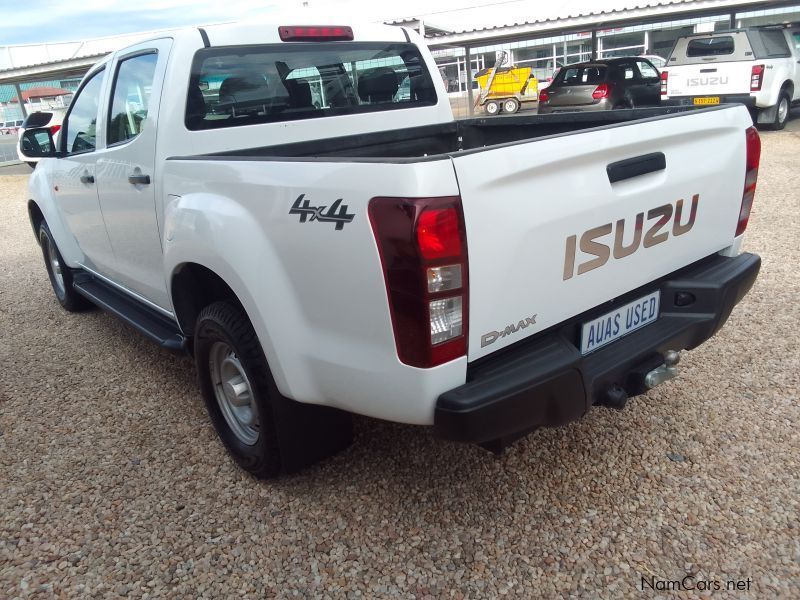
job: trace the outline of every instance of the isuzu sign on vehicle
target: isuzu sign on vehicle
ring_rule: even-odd
[[[117,315],[165,348],[192,354],[211,421],[235,460],[254,475],[268,477],[303,467],[351,443],[350,413],[432,427],[437,436],[499,449],[535,427],[562,424],[581,417],[595,404],[616,406],[677,374],[679,352],[701,344],[718,330],[757,278],[759,257],[739,251],[754,195],[760,154],[759,139],[745,107],[728,105],[696,110],[654,108],[577,114],[455,120],[432,54],[413,31],[384,25],[222,25],[167,34],[114,53],[90,69],[77,92],[55,143],[49,128],[27,129],[22,149],[41,161],[30,179],[30,217],[57,300],[70,312],[94,304]]]

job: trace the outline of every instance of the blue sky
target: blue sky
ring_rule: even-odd
[[[264,16],[279,9],[280,3],[286,7],[299,6],[300,2],[286,1],[280,2],[241,0],[224,0],[216,2],[177,0],[0,0],[0,45],[60,41],[70,41],[186,25],[244,19],[256,16]]]
[[[91,38],[174,27],[259,18],[289,14],[307,14],[306,3],[313,11],[333,16],[343,23],[355,21],[369,21],[410,16],[432,10],[431,0],[405,0],[401,3],[371,0],[217,0],[210,2],[199,0],[0,0],[0,46],[4,45],[61,41],[77,41]],[[491,3],[498,0],[436,0],[436,10]]]

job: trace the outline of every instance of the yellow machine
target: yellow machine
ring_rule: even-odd
[[[538,81],[532,74],[532,69],[528,67],[508,66],[510,67],[489,68],[478,72],[475,77],[480,87],[481,91],[476,101],[476,106],[482,106],[485,112],[490,115],[495,115],[501,112],[511,114],[517,112],[523,103],[537,102],[538,98]]]

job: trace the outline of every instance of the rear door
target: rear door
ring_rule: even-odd
[[[639,79],[639,96],[637,101],[637,105],[650,106],[660,104],[660,75],[657,69],[648,61],[644,59],[635,60],[638,71]]]
[[[469,256],[469,357],[471,361],[532,335],[729,246],[733,242],[741,203],[745,165],[745,129],[751,122],[744,106],[626,124],[470,152],[452,157],[463,203]],[[606,169],[611,163],[663,152],[666,168],[612,183]]]
[[[171,40],[164,39],[149,42],[133,47],[129,51],[115,59],[112,69],[113,74],[106,127],[106,147],[97,157],[97,180],[101,206],[111,244],[115,253],[119,275],[116,281],[161,308],[169,306],[163,269],[161,241],[156,217],[155,200],[156,182],[154,178],[156,133],[156,125],[163,78]]]

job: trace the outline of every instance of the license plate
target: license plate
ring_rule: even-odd
[[[720,104],[720,97],[704,97],[702,98],[693,98],[693,105],[716,105]]]
[[[581,354],[588,354],[616,340],[657,320],[659,312],[660,298],[660,291],[656,291],[583,324],[581,338]]]

